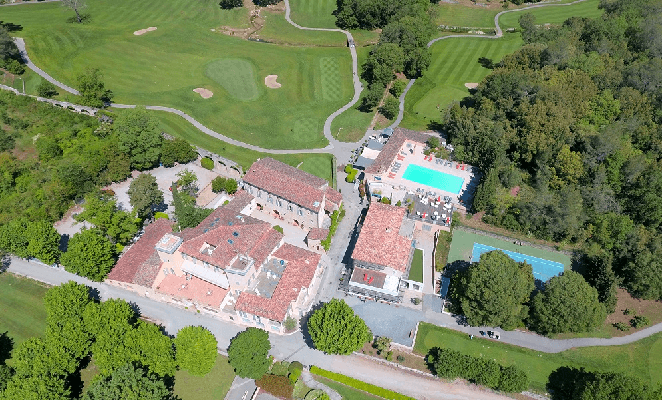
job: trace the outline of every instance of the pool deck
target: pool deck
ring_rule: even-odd
[[[451,196],[453,203],[466,205],[470,203],[480,177],[474,173],[469,165],[436,158],[434,155],[426,156],[423,152],[426,146],[410,140],[405,140],[391,164],[387,172],[381,175],[381,183],[394,187],[392,193],[383,192],[394,202],[399,200],[403,201],[408,191],[411,195],[419,189],[432,193],[436,196]],[[434,187],[411,181],[403,178],[404,173],[410,164],[416,165],[459,177],[463,179],[463,183],[460,194],[453,193]]]

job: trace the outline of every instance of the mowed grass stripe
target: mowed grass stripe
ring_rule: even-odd
[[[475,76],[475,72],[473,75],[471,72],[477,66],[481,67],[478,61],[478,55],[483,54],[490,45],[490,40],[485,40],[485,41],[477,43],[476,49],[471,51],[467,51],[467,57],[464,59],[460,69],[455,72],[450,81],[457,84],[463,84],[467,82],[466,78],[467,79]]]
[[[482,48],[475,59],[471,67],[467,69],[464,76],[466,79],[473,78],[477,76],[480,76],[481,81],[483,77],[488,74],[490,70],[484,67],[479,63],[478,59],[481,57],[489,58],[493,57],[496,52],[496,48],[500,46],[492,40],[487,45]],[[479,82],[472,81],[472,83],[477,83]],[[466,80],[465,79],[465,83],[470,81]]]
[[[450,74],[449,68],[453,67],[457,64],[458,60],[462,58],[463,54],[462,52],[458,52],[456,48],[448,43],[449,44],[444,43],[446,44],[443,48],[437,59],[439,60],[438,67],[434,72],[434,76],[442,82],[446,82],[449,72]]]
[[[468,61],[472,55],[472,44],[466,48],[463,46],[459,46],[457,42],[449,43],[453,50],[461,55],[453,64],[448,67],[452,68],[445,73],[444,83],[457,83],[457,75],[463,71],[467,67]]]

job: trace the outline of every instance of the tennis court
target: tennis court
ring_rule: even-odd
[[[570,256],[556,251],[526,246],[522,246],[511,241],[503,240],[488,236],[475,233],[468,232],[461,229],[453,229],[453,238],[449,252],[448,263],[460,260],[469,262],[472,261],[477,261],[482,253],[493,250],[498,249],[503,251],[516,261],[525,261],[533,266],[534,278],[545,281],[551,277],[557,275],[566,268],[570,268],[571,262]]]
[[[544,282],[554,276],[558,275],[564,271],[564,265],[561,263],[523,254],[478,243],[474,243],[471,262],[479,261],[481,255],[488,252],[496,250],[501,250],[512,259],[517,262],[525,262],[532,265],[534,278]]]

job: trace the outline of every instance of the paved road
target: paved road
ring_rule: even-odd
[[[457,384],[447,384],[425,375],[409,373],[399,369],[370,361],[357,355],[345,356],[327,355],[308,346],[301,332],[286,336],[270,335],[272,346],[271,354],[279,360],[299,360],[308,365],[317,365],[325,369],[340,373],[420,399],[461,400],[484,399],[506,399],[508,398],[480,389],[473,385]],[[176,307],[170,304],[159,302],[159,298],[152,298],[141,296],[135,293],[103,283],[93,282],[87,279],[67,272],[62,269],[51,268],[42,264],[11,257],[9,272],[26,276],[53,285],[58,285],[71,280],[96,288],[99,292],[101,299],[118,298],[136,304],[143,315],[163,325],[167,334],[174,335],[182,328],[190,325],[203,326],[210,330],[218,340],[219,348],[225,349],[229,346],[231,338],[245,328]]]
[[[435,43],[439,41],[451,38],[458,38],[477,37],[487,39],[498,39],[502,37],[503,33],[499,23],[499,18],[504,14],[512,12],[519,12],[535,8],[554,6],[570,6],[587,0],[577,0],[571,3],[557,4],[541,3],[517,9],[507,10],[502,11],[496,14],[494,20],[496,33],[494,36],[471,34],[455,34],[439,37],[431,40],[427,45],[428,49]],[[400,97],[399,113],[396,119],[390,128],[394,128],[398,126],[403,119],[404,109],[404,104],[406,95],[417,79],[411,79]]]

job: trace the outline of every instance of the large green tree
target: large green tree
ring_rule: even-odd
[[[108,375],[114,370],[131,361],[132,357],[126,348],[125,335],[132,329],[136,319],[136,313],[126,301],[117,299],[110,299],[100,303],[90,303],[86,308],[84,314],[85,326],[94,337],[94,341],[91,348],[97,366],[102,374]]]
[[[180,369],[188,370],[192,375],[203,376],[210,372],[214,365],[218,354],[216,337],[210,331],[203,327],[199,326],[189,326],[180,330],[174,340],[176,351],[176,360]]]
[[[132,181],[129,187],[128,194],[130,199],[130,203],[135,213],[139,216],[144,218],[151,215],[155,206],[163,204],[164,200],[163,193],[159,188],[156,179],[153,175],[146,173],[141,174]]]
[[[169,400],[175,398],[164,382],[159,376],[133,364],[129,363],[113,371],[111,375],[103,377],[95,381],[82,397],[82,400],[115,400],[119,399],[126,400]]]
[[[80,102],[84,105],[94,107],[103,107],[110,102],[113,96],[112,91],[105,88],[101,73],[98,68],[90,68],[77,77],[78,88],[81,97]]]
[[[161,152],[161,147],[163,139],[158,129],[158,125],[156,119],[144,109],[132,109],[121,114],[114,123],[113,127],[117,140],[118,147],[121,152],[127,154],[131,159],[132,167],[141,170],[148,169],[157,165]]]
[[[176,138],[172,140],[165,140],[162,145],[161,150],[161,156],[160,160],[164,167],[171,167],[176,163],[187,163],[195,160],[198,156],[196,148],[183,139],[179,138]]]
[[[25,234],[28,240],[27,252],[32,256],[48,264],[52,264],[58,261],[60,254],[59,248],[60,240],[60,235],[55,229],[52,224],[45,220],[40,220],[29,224]]]
[[[458,291],[455,299],[459,304],[470,325],[477,326],[499,326],[507,330],[511,330],[523,324],[523,320],[527,318],[529,309],[527,305],[530,295],[534,288],[534,281],[531,265],[524,263],[517,263],[501,251],[498,250],[483,254],[478,262],[474,262],[469,268],[454,284],[454,286],[460,285],[463,289]]]
[[[67,251],[61,255],[61,263],[67,271],[83,276],[87,277],[95,281],[102,281],[110,271],[115,263],[116,252],[115,248],[102,232],[97,229],[87,229],[75,234],[69,242]]]
[[[543,291],[537,293],[533,299],[531,310],[531,323],[538,332],[545,334],[568,332],[584,332],[589,331],[602,324],[606,317],[605,306],[599,302],[597,290],[588,284],[579,273],[572,271],[566,271],[560,276],[553,277],[547,282]]]
[[[179,191],[176,184],[172,186],[173,204],[175,210],[175,215],[180,229],[197,226],[213,211],[212,209],[200,208],[196,206],[195,198],[188,193]]]
[[[334,299],[329,302],[313,313],[307,324],[309,333],[316,349],[323,351],[330,354],[337,354],[348,355],[362,347],[364,343],[372,339],[368,328],[365,323],[343,300]]]
[[[6,390],[2,394],[2,400],[71,400],[71,391],[65,379],[58,376],[38,376],[34,375],[22,376],[14,375],[13,379],[8,382]]]
[[[139,229],[135,219],[130,213],[118,209],[114,198],[98,193],[91,193],[85,197],[84,211],[75,216],[76,221],[87,221],[106,234],[109,239],[114,243],[127,244],[135,236]]]
[[[267,332],[259,328],[249,327],[245,331],[241,332],[232,340],[228,349],[228,360],[234,369],[236,374],[243,378],[259,379],[267,372],[270,366],[271,362],[268,354],[271,347],[269,340],[269,336]]]

